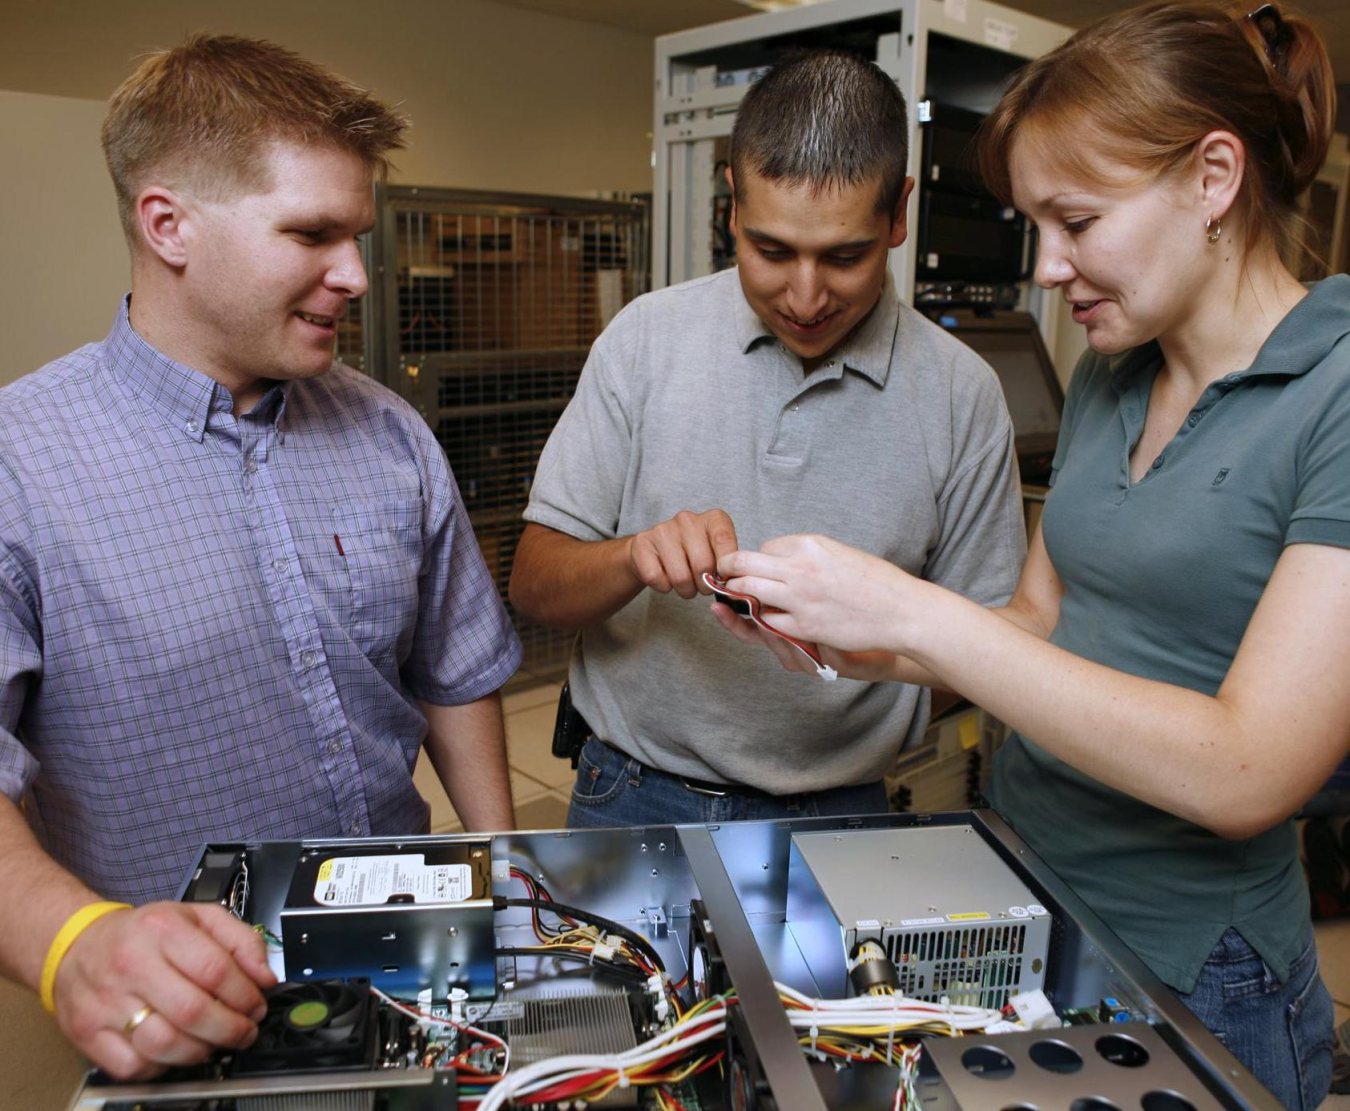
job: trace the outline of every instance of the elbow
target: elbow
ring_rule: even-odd
[[[1231,841],[1245,841],[1260,835],[1280,824],[1294,812],[1288,809],[1271,807],[1271,799],[1244,798],[1224,801],[1221,805],[1213,805],[1204,813],[1193,815],[1191,819],[1221,838]]]
[[[523,571],[519,560],[516,561],[508,585],[508,598],[512,607],[519,616],[532,623],[547,624],[546,615],[539,612],[534,594],[529,588],[530,579],[528,573]]]

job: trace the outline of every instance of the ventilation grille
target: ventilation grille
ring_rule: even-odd
[[[371,1089],[292,1094],[240,1097],[235,1101],[239,1111],[373,1111],[377,1091]]]
[[[899,973],[901,993],[916,999],[934,1002],[946,995],[952,1004],[1002,1008],[1010,995],[1022,990],[1023,958],[1027,927],[1016,925],[944,928],[887,933],[885,940],[886,951]]]

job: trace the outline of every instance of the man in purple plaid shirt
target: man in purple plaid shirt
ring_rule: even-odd
[[[332,360],[337,323],[368,286],[356,239],[374,223],[372,180],[403,141],[404,120],[351,84],[281,48],[252,40],[200,37],[146,60],[114,96],[102,135],[132,256],[132,289],[105,341],[87,346],[0,391],[0,793],[0,861],[7,893],[0,905],[0,972],[37,989],[74,1045],[115,1076],[136,1079],[254,1039],[271,976],[260,937],[218,907],[169,902],[203,841],[424,833],[430,814],[410,774],[423,745],[467,828],[510,828],[513,819],[498,689],[519,665],[520,647],[485,566],[440,446],[414,410],[384,388]]]

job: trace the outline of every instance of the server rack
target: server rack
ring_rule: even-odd
[[[391,185],[376,186],[377,223],[365,247],[372,289],[339,336],[338,356],[394,390],[419,409],[447,453],[486,563],[506,603],[509,576],[539,453],[573,391],[593,340],[624,304],[648,288],[649,207],[641,200],[606,202],[570,198]],[[524,622],[511,611],[526,652],[518,682],[552,676],[566,668],[571,636]]]

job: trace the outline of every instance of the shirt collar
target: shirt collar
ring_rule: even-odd
[[[214,414],[232,412],[234,399],[228,388],[206,375],[165,355],[149,343],[134,330],[129,319],[130,294],[122,300],[104,347],[114,377],[135,395],[148,404],[182,434],[197,442],[201,442]],[[253,416],[269,422],[279,422],[283,412],[290,382],[283,382],[268,391],[252,412]]]
[[[877,304],[856,330],[832,356],[845,367],[865,376],[879,386],[884,386],[889,375],[899,319],[899,304],[891,274],[887,268],[881,293]],[[742,353],[748,353],[759,341],[777,339],[746,299],[738,276],[736,287],[735,321],[737,342]]]

